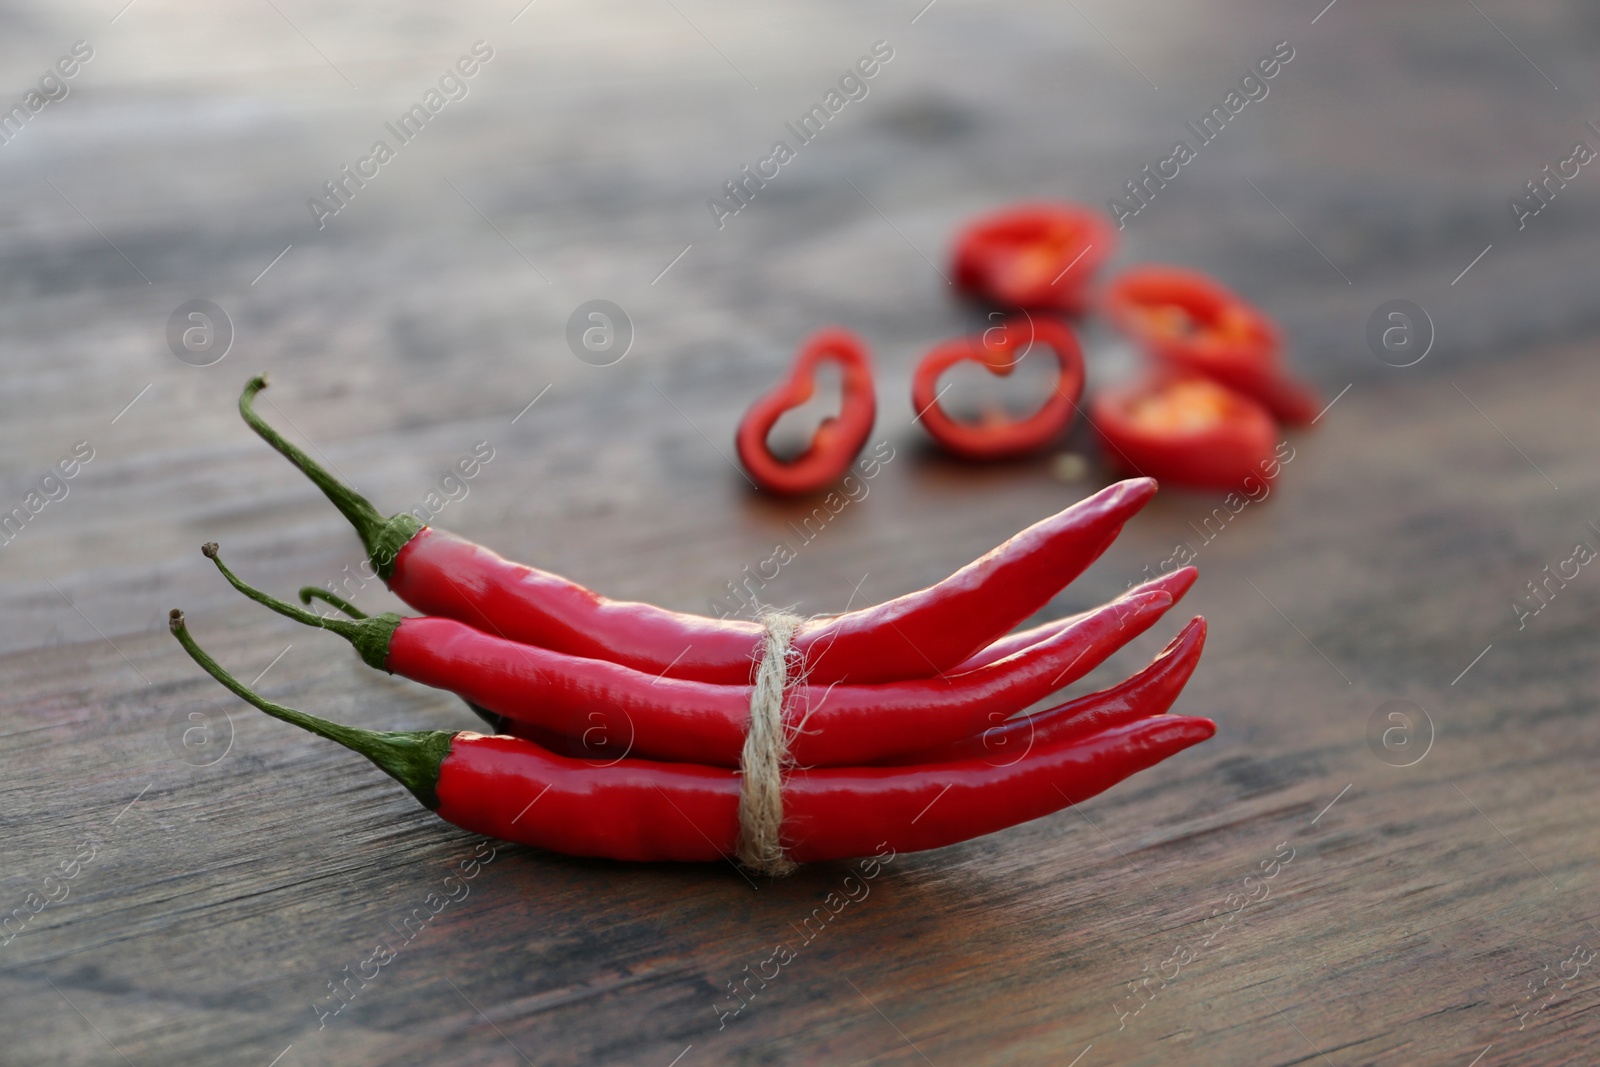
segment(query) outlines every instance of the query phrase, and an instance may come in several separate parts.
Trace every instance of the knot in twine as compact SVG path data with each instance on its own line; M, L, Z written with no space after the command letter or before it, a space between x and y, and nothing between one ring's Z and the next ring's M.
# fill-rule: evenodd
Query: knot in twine
M791 659L795 678L800 674L800 652L791 647L794 635L804 620L797 615L771 611L760 618L764 628L763 650L751 696L751 714L741 758L742 783L739 807L740 830L737 855L741 865L766 876L779 877L791 874L797 865L785 855L781 839L783 809L781 792L784 773L789 766L788 743L783 714L787 686L791 676Z

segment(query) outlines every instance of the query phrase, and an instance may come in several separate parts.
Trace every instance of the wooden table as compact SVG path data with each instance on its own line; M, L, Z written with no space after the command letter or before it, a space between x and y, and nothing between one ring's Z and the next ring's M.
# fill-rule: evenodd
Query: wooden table
M1583 170L1519 231L1506 200L1595 135L1594 16L1579 3L1322 5L1135 3L766 7L485 3L336 13L285 3L203 11L144 2L11 9L0 44L15 98L82 38L95 55L0 153L5 212L0 510L13 509L80 440L94 456L0 551L5 776L0 911L23 908L0 952L0 1062L36 1064L630 1063L1446 1064L1593 1063L1600 978L1582 962L1600 940L1594 892L1600 581L1585 568L1521 625L1513 605L1582 543L1599 548L1593 233L1600 179ZM337 579L361 559L348 527L232 411L246 376L273 371L266 412L388 510L414 506L480 441L494 456L437 523L612 594L700 612L811 507L756 497L727 460L736 418L818 323L843 322L867 336L880 364L880 438L896 457L763 592L768 602L819 613L916 589L1108 480L1059 481L1050 458L990 469L931 455L904 399L914 361L933 341L984 321L950 297L941 275L950 232L972 213L1017 197L1064 196L1104 205L1281 40L1295 57L1125 228L1118 264L1163 258L1212 270L1285 323L1299 368L1334 403L1296 450L1273 497L1204 532L1215 498L1166 491L1046 617L1098 604L1188 541L1204 576L1185 607L1210 619L1210 648L1177 710L1215 717L1218 737L1078 807L986 839L896 859L810 942L797 931L853 867L825 863L755 886L725 866L623 866L503 846L337 1016L329 993L480 847L353 756L250 711L199 674L166 634L165 611L180 604L209 649L274 699L367 727L472 727L452 697L368 671L344 645L240 602L195 550L214 538L249 579L279 592ZM705 205L881 39L894 59L721 230ZM482 39L494 50L464 87L319 229L308 203ZM1368 316L1393 298L1423 305L1438 334L1425 360L1397 369L1367 349ZM203 368L176 359L166 333L174 308L203 298L224 308L235 335L225 359ZM593 298L624 307L635 335L625 359L579 361L565 343L569 315ZM800 947L778 978L719 1027L728 987L785 942ZM1167 621L1075 689L1124 676L1177 630ZM1130 353L1092 326L1091 383L1128 373ZM354 594L370 610L397 603L371 584ZM1220 929L1211 913L1260 893ZM67 894L32 915L29 893Z

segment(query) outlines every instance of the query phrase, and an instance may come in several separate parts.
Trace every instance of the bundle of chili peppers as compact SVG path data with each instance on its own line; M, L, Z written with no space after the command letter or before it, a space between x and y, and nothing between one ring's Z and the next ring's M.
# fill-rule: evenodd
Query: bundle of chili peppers
M912 401L917 419L941 448L970 460L993 460L1032 454L1059 440L1078 416L1085 385L1084 358L1070 326L1058 318L1100 309L1154 361L1155 373L1131 385L1099 393L1089 415L1111 465L1131 474L1202 488L1236 489L1276 477L1280 423L1302 427L1315 419L1316 395L1289 377L1281 365L1282 336L1265 315L1203 273L1172 267L1138 266L1117 277L1100 299L1090 292L1094 276L1115 248L1115 231L1097 211L1075 204L1025 203L980 218L958 234L953 254L953 283L972 298L1010 310L1013 314L981 335L941 341L921 359L913 374ZM839 481L870 435L876 411L871 364L862 339L834 326L805 344L788 380L758 400L738 427L738 452L753 480L765 490L787 494L815 493ZM1006 376L1036 349L1056 363L1055 383L1034 414L1019 420L996 408L986 409L975 423L948 414L938 380L954 365L971 361L994 375ZM817 365L831 359L843 369L841 414L823 421L812 443L793 460L780 460L769 450L767 436L781 414L812 398Z
M248 425L308 476L352 523L380 577L421 616L365 615L338 597L307 588L300 601L321 597L349 617L317 614L249 586L225 565L214 543L203 551L238 590L276 612L345 637L370 666L458 694L496 728L496 735L435 731L388 733L346 727L267 701L235 679L200 648L175 609L171 629L194 660L242 700L364 755L442 817L469 830L570 854L630 860L710 860L730 856L763 873L781 874L795 862L869 854L886 843L898 851L938 847L1028 821L1082 800L1214 733L1207 719L1165 715L1190 677L1204 644L1205 620L1194 618L1148 666L1117 686L1026 715L1026 709L1089 671L1156 622L1193 585L1193 567L1166 574L1082 615L1011 633L1093 562L1156 491L1151 479L1124 481L1034 525L932 587L865 609L810 620L718 620L605 598L563 578L510 560L402 514L387 518L258 417L252 406L266 379L248 383L239 406ZM625 754L602 762L584 757L583 736L598 716L631 739ZM750 814L759 804L770 818L762 824Z

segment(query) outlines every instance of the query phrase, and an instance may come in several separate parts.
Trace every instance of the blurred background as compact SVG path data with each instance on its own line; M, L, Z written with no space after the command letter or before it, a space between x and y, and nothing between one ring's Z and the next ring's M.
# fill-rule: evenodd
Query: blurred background
M1541 1016L1511 1010L1592 925L1592 789L1575 805L1550 784L1594 754L1592 590L1579 580L1527 628L1505 606L1594 531L1594 270L1600 175L1586 165L1521 220L1509 204L1584 145L1600 149L1600 9L1572 2L1007 3L723 4L699 0L321 5L284 1L0 4L0 339L0 513L21 506L63 456L93 457L0 548L0 723L6 740L0 911L14 907L87 836L100 848L81 881L0 948L1 1063L392 1063L1013 1062L1209 1062L1468 1063L1581 1062L1596 990L1579 982ZM1111 480L1087 426L1038 459L983 467L940 457L911 418L911 369L933 343L987 324L947 283L950 240L964 220L1018 199L1069 199L1103 209L1282 41L1293 61L1126 226L1104 277L1136 262L1175 262L1211 272L1283 325L1293 368L1331 401L1273 495L1203 547L1193 609L1212 620L1212 647L1181 709L1218 718L1219 738L1074 813L899 864L877 899L729 1034L708 1005L841 875L813 872L755 894L731 872L593 864L506 849L474 896L343 1019L321 1026L305 1005L473 844L367 768L229 701L173 648L164 614L181 604L210 650L276 699L373 728L473 727L446 696L368 672L343 647L239 602L195 550L214 538L245 577L279 593L348 576L362 557L342 518L238 420L234 402L250 375L272 372L262 412L390 513L423 505L458 459L486 446L493 459L435 510L437 524L612 595L704 614L816 504L758 496L730 458L737 420L818 326L844 324L866 338L878 367L879 440L895 458L762 595L813 614L917 589ZM1133 1025L1106 1008L1259 859L1293 838L1305 902L1273 911ZM1043 618L1102 603L1196 532L1214 497L1168 490ZM893 56L736 216L707 207L876 45ZM1369 318L1397 298L1420 305L1435 332L1426 358L1398 368L1367 343ZM1426 710L1429 759L1403 769L1368 742L1368 719L1392 699ZM1135 367L1128 345L1095 319L1082 326L1091 392ZM596 299L620 308L618 353L579 352L570 325ZM952 407L1031 396L1032 372L1002 381L954 374ZM1078 687L1110 685L1171 638L1160 626ZM360 185L346 177L381 139L395 150ZM398 605L372 582L346 588L369 611ZM401 139L389 125L436 100L425 125ZM1361 819L1310 818L1337 793Z

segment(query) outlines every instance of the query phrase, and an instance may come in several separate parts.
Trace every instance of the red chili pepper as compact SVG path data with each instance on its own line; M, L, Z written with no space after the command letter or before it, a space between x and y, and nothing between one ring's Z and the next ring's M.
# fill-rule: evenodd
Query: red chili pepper
M1118 685L1036 713L1002 721L990 729L949 745L925 748L909 755L884 762L894 764L915 764L974 758L1017 760L1034 746L1048 746L1083 738L1117 725L1165 714L1180 694L1198 664L1206 636L1205 620L1197 616L1142 670Z
M1154 494L1153 480L1122 482L1027 529L938 584L870 608L806 622L794 644L806 657L813 683L846 682L861 684L916 678L950 670L1038 610L1107 548L1126 520ZM505 560L486 549L437 530L423 529L401 552L388 582L392 590L417 611L458 619L524 643L620 663L649 674L733 684L747 683L751 676L751 657L763 630L755 623L690 616L647 605L607 600L563 578Z
M1164 266L1143 266L1130 269L1111 282L1104 300L1111 317L1119 327L1174 370L1207 376L1260 402L1279 419L1291 425L1306 425L1320 412L1317 394L1289 377L1280 364L1281 339L1278 330L1266 316L1208 276L1196 271Z
M952 676L992 663L1054 636L1064 629L1079 622L1097 609L1041 624L1028 630L1018 631L999 638L946 673ZM1182 567L1134 588L1130 592L1144 592L1162 589L1169 593L1175 603L1183 598L1199 575L1195 567ZM322 600L334 606L352 619L367 619L367 615L349 602L316 586L305 586L300 589L298 595L302 604L309 606L313 599Z
M505 560L487 549L421 524L407 512L385 520L368 501L341 483L257 416L251 403L267 381L259 377L247 384L240 400L240 412L253 430L309 477L355 527L378 574L405 603L425 614L449 617L511 640L588 658L609 660L651 675L741 685L751 679L752 655L764 632L758 623L688 615L645 604L610 600L560 576ZM952 669L1040 609L1106 549L1127 520L1154 496L1155 481L1142 479L1118 483L1025 530L937 585L869 608L807 622L793 644L807 658L813 684L886 682L927 676Z
M737 847L740 776L732 769L625 758L605 768L558 756L519 738L439 731L389 733L344 726L264 700L222 669L192 640L180 612L174 609L169 626L191 657L218 681L257 709L356 751L398 781L441 817L464 829L561 853L643 861L708 861L730 857ZM1131 775L1213 735L1216 726L1207 719L1160 716L1117 725L1067 743L1037 745L1016 763L999 767L980 759L897 767L860 767L794 771L784 783L783 843L789 858L801 862L869 855L886 846L898 852L941 847L1028 821L1086 799Z
M946 450L969 459L986 460L1024 455L1047 446L1073 422L1086 377L1081 351L1071 331L1059 322L1042 317L1015 316L982 335L949 340L933 348L918 365L913 378L912 407L931 436ZM1057 362L1058 370L1053 390L1038 411L1023 420L1012 420L1002 412L988 411L977 424L957 422L941 407L938 381L947 369L966 360L978 363L995 375L1008 376L1023 358L1042 348Z
M739 767L750 710L750 688L653 677L610 662L575 657L495 637L451 619L386 614L356 622L322 618L246 585L222 562L214 543L203 550L238 591L286 616L336 632L352 642L369 665L453 693L497 715L534 726L536 740L560 733L572 738L599 726L609 736L628 737L633 750L643 757ZM802 766L837 766L870 763L969 736L1079 679L1157 621L1174 602L1170 589L1189 587L1192 575L1180 573L1157 578L1009 656L955 676L865 686L796 684L789 691L790 756Z
M1098 211L1078 204L1041 202L1019 204L983 217L966 227L957 238L953 265L955 284L974 295L1007 306L1078 313L1088 305L1088 283L1115 249L1116 233Z
M841 328L825 328L806 342L786 379L756 401L741 420L736 437L736 449L746 470L761 489L790 496L817 492L835 483L847 472L867 440L875 420L876 404L872 367L865 344L856 334ZM769 449L767 436L782 415L813 397L817 365L827 360L836 363L842 371L840 413L821 422L810 445L793 460L778 460Z
M1085 612L1002 637L962 663L953 673L957 673L988 664L1049 638L1093 612ZM1170 594L1174 603L1182 599L1198 577L1195 567L1182 567L1136 587L1129 592L1151 591L1159 588Z
M1125 388L1103 390L1092 403L1091 418L1108 447L1107 456L1114 464L1155 476L1162 481L1200 488L1240 490L1252 476L1269 483L1279 470L1273 457L1278 428L1267 410L1252 399L1203 377L1160 377Z

